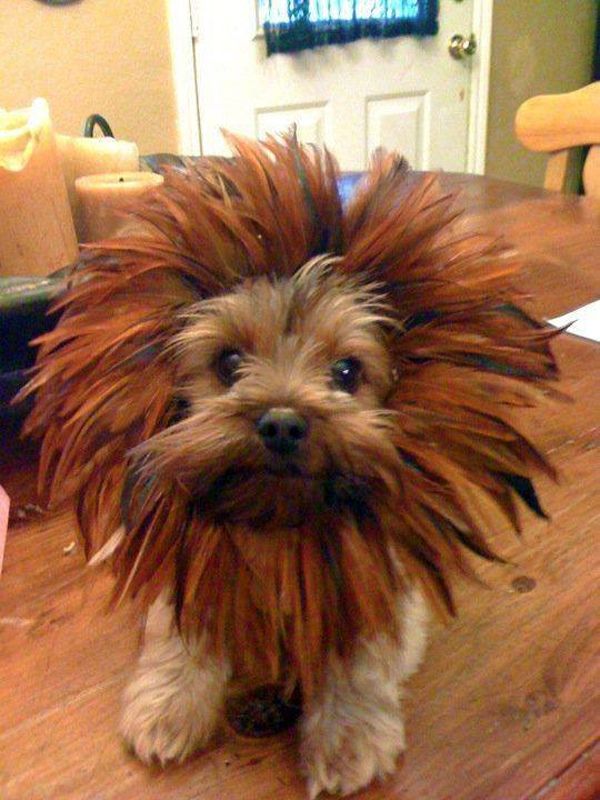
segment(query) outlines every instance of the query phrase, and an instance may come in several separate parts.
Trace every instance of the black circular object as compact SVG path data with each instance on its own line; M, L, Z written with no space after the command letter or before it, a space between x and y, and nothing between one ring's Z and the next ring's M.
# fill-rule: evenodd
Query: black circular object
M277 734L291 727L296 723L302 712L301 700L297 689L289 699L284 698L281 686L269 684L239 695L232 696L227 700L226 713L227 721L236 733L242 736L258 738Z
M239 376L239 370L243 360L243 357L240 351L235 349L225 349L218 357L216 363L216 368L217 374L222 383L227 386L231 386L235 383Z
M331 371L333 380L336 387L350 394L355 393L359 386L362 373L362 364L357 358L351 357L341 359L333 364Z

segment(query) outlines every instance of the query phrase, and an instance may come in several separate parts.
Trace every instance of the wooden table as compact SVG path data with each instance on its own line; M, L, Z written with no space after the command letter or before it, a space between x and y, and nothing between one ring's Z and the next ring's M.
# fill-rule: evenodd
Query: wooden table
M524 540L507 539L502 549L519 566L479 570L494 587L488 591L463 584L458 591L460 618L447 628L434 628L426 665L411 683L406 702L409 747L403 767L386 787L374 786L360 795L365 800L592 800L600 797L600 652L600 345L566 335L555 345L564 373L564 387L578 402L537 416L543 442L562 473L560 485L542 484L542 496L553 520L547 524L528 515ZM0 798L6 800L299 800L306 795L297 771L293 732L262 742L225 741L183 766L146 769L125 753L116 734L120 694L134 661L139 633L137 620L129 608L107 617L101 610L108 580L86 573L70 516L40 515L30 508L23 519L15 518L9 533L4 574L0 579ZM473 176L443 176L444 184L461 187L470 214L547 262L524 273L521 285L532 293L539 312L551 317L600 297L600 205ZM3 431L0 480L12 494L15 507L34 501L35 450Z

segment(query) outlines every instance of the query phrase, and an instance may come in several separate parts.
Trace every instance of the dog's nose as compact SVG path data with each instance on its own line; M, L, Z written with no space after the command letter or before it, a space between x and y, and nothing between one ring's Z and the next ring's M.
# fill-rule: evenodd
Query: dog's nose
M296 452L301 441L306 437L308 430L308 423L301 415L289 408L273 408L266 412L260 419L257 426L258 432L267 448L272 451L281 455L289 455Z

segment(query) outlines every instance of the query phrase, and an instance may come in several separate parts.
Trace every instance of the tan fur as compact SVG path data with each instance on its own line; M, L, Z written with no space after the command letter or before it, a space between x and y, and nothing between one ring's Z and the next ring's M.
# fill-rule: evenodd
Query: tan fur
M334 657L329 658L323 687L307 707L302 722L302 766L307 778L308 793L311 800L323 791L350 794L377 777L383 778L394 770L399 756L405 748L404 724L401 709L401 685L417 668L423 658L426 641L427 608L420 592L414 586L397 604L398 626L403 629L402 646L383 635L359 642L350 664L344 664ZM173 608L166 594L162 594L151 606L147 621L144 647L135 675L125 692L120 728L126 742L143 762L180 761L207 743L223 721L225 689L229 676L228 665L217 661L204 647L202 640L184 641L177 629Z
M402 684L418 667L424 655L426 640L427 609L422 596L417 590L411 589L398 604L397 611L403 633L401 646L383 634L360 643L349 665L334 659L328 664L326 681L320 693L306 709L302 723L302 738L301 753L303 769L307 777L309 796L312 800L322 792L350 794L377 778L384 778L395 770L398 758L406 746L401 706Z
M144 233L91 246L58 307L63 313L55 330L41 338L37 371L27 391L37 393L27 431L43 436L40 479L54 499L73 498L89 556L110 556L117 576L116 598L140 595L149 607L165 590L171 593L181 641L202 643L203 664L230 664L232 682L246 687L276 681L289 690L299 683L308 708L333 702L341 720L364 671L377 673L408 636L410 616L397 613L403 598L416 584L441 616L453 613L452 572L473 574L465 550L496 560L487 535L504 519L520 530L515 495L542 514L531 479L554 471L516 423L517 411L542 399L558 373L550 348L551 333L527 311L511 286L520 259L490 237L457 229L455 199L442 193L433 177L410 182L403 159L380 152L347 207L339 199L336 164L326 151L301 146L290 136L258 143L231 137L234 159L208 159L165 173L165 184L135 210ZM383 745L384 732L364 744L371 761L351 777L340 763L339 747L324 755L337 733L308 733L316 727L306 719L307 759L316 786L342 790L390 769L400 746ZM161 644L126 703L136 723L124 726L130 742L144 728L139 754L153 753L143 711L165 682L197 693L184 650L172 642ZM268 409L288 409L304 418L309 432L291 466L273 458L258 435L257 423ZM356 390L345 391L333 383L333 364L349 357L363 365ZM410 669L407 663L364 708L386 707L397 723L388 722L400 742L401 720L392 699L392 683ZM221 353L234 349L242 355L234 384L225 385L217 367ZM173 748L177 758L203 740L211 725L202 723Z
M172 608L166 595L161 595L150 608L146 628L144 646L135 675L124 693L120 730L125 740L141 760L148 763L156 759L163 765L170 761L181 761L196 750L208 743L222 717L222 710L229 673L227 664L218 660L207 651L205 638L184 640L177 633Z

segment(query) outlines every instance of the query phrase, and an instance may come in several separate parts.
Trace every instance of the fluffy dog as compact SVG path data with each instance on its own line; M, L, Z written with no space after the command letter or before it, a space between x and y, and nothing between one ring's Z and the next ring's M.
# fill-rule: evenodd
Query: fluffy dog
M291 135L258 143L232 137L233 159L209 158L166 172L165 185L135 210L139 232L92 246L73 275L56 329L41 339L36 374L28 389L37 396L26 430L42 436L41 477L54 501L74 499L88 557L112 559L116 575L116 597L141 596L149 610L145 644L135 677L125 693L121 732L141 760L178 761L207 744L219 724L229 691L271 684L302 693L301 755L312 798L323 790L347 794L392 771L405 745L400 686L422 659L428 607L443 615L454 611L449 580L453 570L469 571L466 549L494 560L486 535L499 515L519 529L515 495L542 514L530 478L552 469L518 427L514 412L536 403L556 375L547 329L523 308L510 285L519 261L492 239L456 227L455 198L442 194L434 177L411 177L399 156L379 153L348 203L340 199L338 169L328 151L302 146Z

